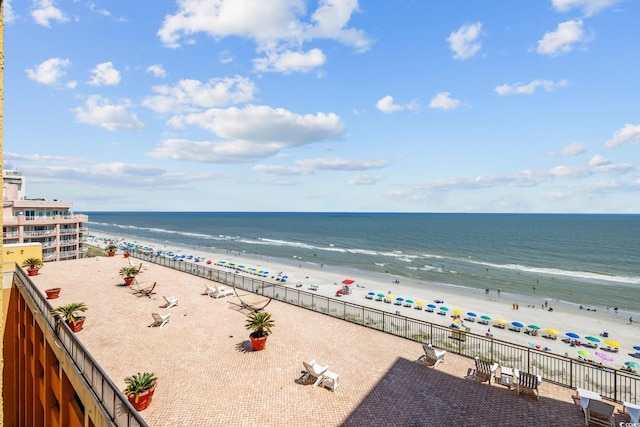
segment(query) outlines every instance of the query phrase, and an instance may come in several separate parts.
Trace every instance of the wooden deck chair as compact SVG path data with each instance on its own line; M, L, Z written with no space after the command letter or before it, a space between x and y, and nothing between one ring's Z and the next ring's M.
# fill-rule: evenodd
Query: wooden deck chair
M324 374L328 371L329 365L323 366L316 363L315 359L309 362L302 361L305 369L305 377L312 379L316 379L313 385L314 387L321 383L323 379Z
M536 375L525 372L517 371L516 369L515 374L518 380L516 386L518 396L521 391L526 391L534 393L536 395L536 399L539 400L539 389L538 389L541 379Z
M483 382L488 381L489 384L491 384L491 379L498 367L498 363L493 363L475 357L475 362L476 368L473 376L476 381Z
M430 367L436 368L440 362L444 362L444 358L446 354L446 350L437 350L433 348L431 344L426 344L426 343L422 345L425 354L421 356L418 360L422 363Z
M152 294L155 294L154 290L156 286L157 282L155 282L151 285L146 287L141 287L136 281L135 284L135 288L133 288L134 294L137 296L146 296L150 298Z
M165 325L169 320L171 313L163 314L165 315L158 313L152 313L152 315L154 322L150 325L148 326L153 327L161 327Z
M612 405L599 400L590 399L587 407L585 410L585 425L595 425L605 427L614 427L615 423L614 418L614 413L615 407Z

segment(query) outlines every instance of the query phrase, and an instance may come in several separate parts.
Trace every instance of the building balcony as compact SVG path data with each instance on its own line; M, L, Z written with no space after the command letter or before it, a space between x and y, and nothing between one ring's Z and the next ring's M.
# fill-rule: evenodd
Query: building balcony
M63 235L70 234L77 234L79 229L77 228L61 228L60 230L60 234L65 234Z
M25 230L22 235L26 238L29 238L40 237L56 235L56 230L54 229L50 229L46 230L28 230L30 231Z

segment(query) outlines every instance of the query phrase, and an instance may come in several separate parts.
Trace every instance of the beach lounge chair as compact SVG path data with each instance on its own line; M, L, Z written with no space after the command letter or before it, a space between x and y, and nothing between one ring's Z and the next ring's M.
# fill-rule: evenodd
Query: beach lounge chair
M179 300L177 297L173 296L168 297L163 295L163 297L166 302L166 304L162 307L165 308L170 308L174 306L177 306L179 302Z
M155 294L154 290L157 284L157 282L155 282L151 285L146 287L141 287L136 281L133 290L134 295L139 296L146 296L150 298L152 294Z
M538 388L541 382L541 378L539 376L528 373L515 370L515 375L518 380L516 386L518 396L522 390L522 393L526 391L534 393L536 395L536 399L539 400L539 392Z
M323 379L323 375L327 372L329 367L328 365L324 366L320 365L316 363L315 359L309 362L302 361L305 369L305 377L311 378L316 380L313 385L314 387L321 383Z
M217 298L216 299L234 294L233 290L225 287L223 286L215 286L215 293L210 296Z
M418 361L430 367L436 368L440 362L444 362L444 358L446 354L446 350L437 350L433 348L431 344L426 344L426 343L422 345L425 354L420 357Z
M163 314L165 315L158 313L152 313L152 315L154 322L150 325L149 326L157 327L161 327L165 325L169 320L171 313Z
M208 295L212 297L215 295L216 291L215 287L205 284L205 290L202 295Z
M606 427L614 427L615 423L613 414L615 409L613 405L607 403L600 400L590 399L587 407L585 410L585 423L587 426L594 425Z
M476 381L481 382L489 381L487 382L491 385L491 379L500 364L496 363L491 364L493 363L475 357L475 363L476 367L473 373L473 377Z

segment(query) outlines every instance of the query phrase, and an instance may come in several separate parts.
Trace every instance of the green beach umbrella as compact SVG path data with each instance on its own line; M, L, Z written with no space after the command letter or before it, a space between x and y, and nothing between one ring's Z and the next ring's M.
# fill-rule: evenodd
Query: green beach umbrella
M440 310L444 311L448 311L449 309L449 308L442 306L444 307L440 307Z
M588 351L584 350L579 350L577 353L582 356L585 357L590 357L591 355Z
M586 336L585 339L590 341L598 343L599 341L600 343L600 339L592 336Z
M410 299L406 299L404 302L408 304L414 304L414 301Z
M539 326L535 325L528 325L528 328L535 330L540 330L541 328Z
M481 319L486 320L491 320L491 317L486 315L482 315L481 317L480 315Z
M623 364L625 365L632 368L640 368L640 364L636 362L632 361L628 361Z
M385 296L386 295L382 293L378 293L376 296L380 298L384 298Z

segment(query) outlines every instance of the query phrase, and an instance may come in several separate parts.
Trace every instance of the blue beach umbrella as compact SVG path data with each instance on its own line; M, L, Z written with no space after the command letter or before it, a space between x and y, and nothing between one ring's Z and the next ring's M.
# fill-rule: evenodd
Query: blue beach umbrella
M640 351L640 345L638 346L634 346L633 349L636 350Z
M523 328L525 326L520 322L515 321L511 324L515 327L519 328Z
M371 291L367 293L369 294L368 295L372 296L376 295L376 293L372 291Z
M470 317L477 317L477 314L472 312L468 312L467 315Z
M436 307L437 306L433 304L429 304L427 305L430 309L431 308L435 309Z
M569 332L565 334L567 336L571 338L578 339L581 337L577 334L572 332Z

